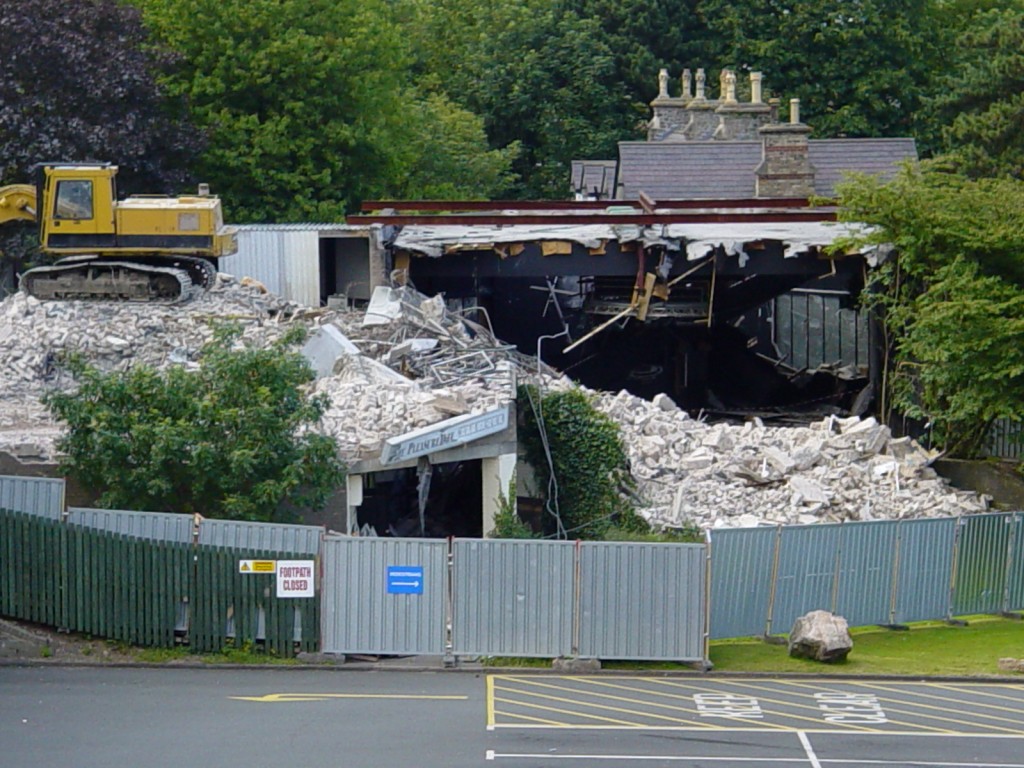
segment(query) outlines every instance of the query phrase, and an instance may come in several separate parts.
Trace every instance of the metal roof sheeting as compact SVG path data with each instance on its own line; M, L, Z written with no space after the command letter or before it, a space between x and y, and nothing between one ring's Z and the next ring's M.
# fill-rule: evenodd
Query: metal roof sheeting
M786 244L785 253L787 257L806 252L811 248L828 246L840 238L865 232L863 225L829 222L801 222L775 223L726 222L720 223L680 224L644 227L632 225L592 225L432 226L405 226L395 240L394 247L435 258L455 250L485 250L497 244L549 241L567 241L577 243L587 248L596 248L608 241L630 242L641 241L646 245L662 245L673 251L686 250L688 260L702 259L711 249L720 245L731 255L742 253L744 243L765 240L776 240Z

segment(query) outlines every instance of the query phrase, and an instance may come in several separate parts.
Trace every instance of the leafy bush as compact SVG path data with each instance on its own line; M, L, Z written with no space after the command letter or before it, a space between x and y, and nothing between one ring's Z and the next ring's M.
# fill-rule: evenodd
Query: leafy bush
M616 526L636 532L647 530L647 524L635 512L624 491L634 487L628 465L628 458L616 424L593 406L588 396L578 389L541 395L534 386L519 388L518 405L524 421L520 434L526 449L527 458L545 484L549 515L545 517L545 533L560 538L602 539Z
M297 329L268 349L234 346L241 332L235 327L221 327L204 350L199 371L176 367L161 372L142 364L124 372L104 373L76 359L67 362L80 384L75 393L51 392L43 400L68 429L57 445L63 453L63 469L98 494L103 507L193 513L235 519L273 521L282 517L282 504L320 508L344 476L333 439L307 431L321 417L328 403L323 397L307 397L301 387L313 379L312 369L299 353L286 348L302 339L304 329Z

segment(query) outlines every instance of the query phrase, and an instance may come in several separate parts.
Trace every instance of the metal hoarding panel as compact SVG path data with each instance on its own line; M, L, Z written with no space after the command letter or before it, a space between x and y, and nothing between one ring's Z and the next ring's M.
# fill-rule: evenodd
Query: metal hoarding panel
M832 610L837 555L842 527L837 524L817 524L813 525L783 527L779 541L779 550L774 599L770 617L769 634L788 634L796 619L813 610Z
M455 540L453 546L453 646L455 655L483 655L556 657L572 654L572 624L574 595L575 543L569 542L514 540Z
M211 519L201 519L199 527L198 544L243 549L257 549L270 551L316 555L320 552L320 542L326 530L320 526L312 526Z
M174 513L143 512L86 508L69 508L67 521L69 524L91 529L121 534L134 538L141 539L182 543L191 543L193 534L193 515Z
M845 619L851 627L871 624L887 624L891 621L893 586L895 576L897 523L887 521L842 523L839 559L839 572L834 612Z
M778 530L775 526L761 528L712 530L710 534L711 548L711 639L764 635L766 631L771 595L773 562Z
M704 623L706 596L706 548L699 544L627 543L582 542L580 546L580 586L578 610L579 633L578 656L609 659L704 661Z
M984 514L961 517L952 602L952 616L1001 613L1004 605L1012 516L1005 514Z
M0 476L0 508L48 519L61 520L64 508L64 491L65 485L63 479L14 476Z
M445 650L448 543L441 540L402 539L332 536L324 539L322 559L323 571L321 649L326 653L351 653L413 655L441 655ZM390 576L397 569L422 573L416 588L394 587Z
M1006 611L1017 611L1024 610L1024 513L1017 512L1013 514L1013 521L1011 527L1012 538L1011 559L1008 569L1007 598Z
M900 624L911 622L946 618L949 614L949 599L957 521L954 517L933 519L907 520L898 522L898 569L895 608L893 623Z

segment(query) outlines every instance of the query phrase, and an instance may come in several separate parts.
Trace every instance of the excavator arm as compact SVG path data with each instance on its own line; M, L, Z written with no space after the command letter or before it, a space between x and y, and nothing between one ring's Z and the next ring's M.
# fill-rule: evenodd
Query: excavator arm
M14 184L0 187L0 224L17 220L36 221L36 190L34 186L23 184Z

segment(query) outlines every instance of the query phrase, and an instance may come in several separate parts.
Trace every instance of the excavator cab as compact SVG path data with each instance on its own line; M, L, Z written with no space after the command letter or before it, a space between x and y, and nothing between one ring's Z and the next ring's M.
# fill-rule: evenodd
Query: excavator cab
M43 251L61 254L86 253L116 247L115 215L115 187L116 165L43 165L37 171L43 177L37 187L43 191L39 208L40 242Z

